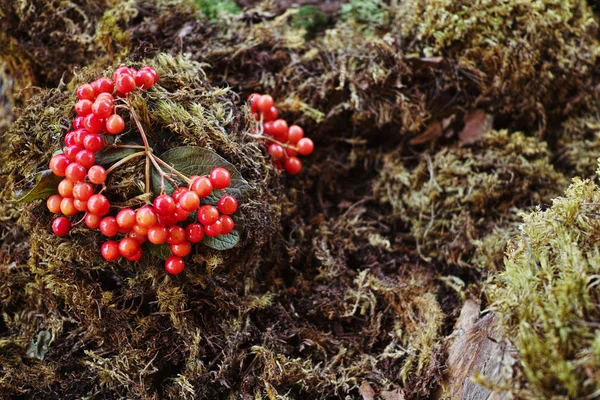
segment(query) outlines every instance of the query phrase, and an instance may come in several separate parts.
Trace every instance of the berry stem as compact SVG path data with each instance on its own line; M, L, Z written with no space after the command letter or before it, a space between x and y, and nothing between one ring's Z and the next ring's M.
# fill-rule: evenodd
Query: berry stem
M253 138L260 140L266 140L279 145L283 147L283 148L295 150L297 151L298 149L296 146L284 143L277 140L269 136L258 134L251 134L249 133L247 134Z
M133 159L141 157L146 155L146 152L140 151L142 152L137 152L127 156L120 160L114 164L107 170L106 171L107 176L117 168Z
M151 166L150 162L150 158L146 156L145 165L145 193L150 193L150 170Z
M151 157L154 159L159 163L168 169L174 174L185 182L185 183L190 184L192 183L192 180L167 163L162 160L158 157L152 154Z
M130 149L141 149L145 150L146 149L144 146L138 145L108 145L105 147L109 148L113 148Z

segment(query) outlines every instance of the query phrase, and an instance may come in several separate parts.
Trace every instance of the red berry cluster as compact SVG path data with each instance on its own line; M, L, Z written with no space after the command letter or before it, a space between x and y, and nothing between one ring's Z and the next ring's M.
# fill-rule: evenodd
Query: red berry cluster
M165 268L171 274L181 273L184 268L184 257L191 253L192 243L199 243L206 235L212 237L229 234L234 229L234 220L229 216L236 212L238 204L234 196L226 195L220 198L216 207L211 205L201 205L201 199L210 196L215 188L221 190L228 188L231 179L229 171L223 168L215 168L206 176L189 178L189 187L178 187L171 196L164 193L155 198L152 205L146 205L137 209L125 208L110 216L111 206L109 199L102 194L108 173L101 165L95 165L95 154L106 146L104 135L116 135L124 131L125 124L123 118L116 113L115 101L126 98L128 94L137 88L144 90L154 85L158 79L156 71L150 67L144 67L138 71L128 67L120 67L114 72L113 79L101 78L89 84L82 85L77 89L76 116L73 122L74 129L66 134L64 152L56 155L50 160L50 168L56 176L65 177L58 186L58 193L47 198L47 207L52 213L65 215L53 220L52 229L57 236L66 236L73 226L68 218L85 211L82 221L91 229L99 229L104 236L112 238L121 235L119 241L109 240L101 245L101 255L108 261L114 261L122 257L132 261L138 261L143 255L141 245L147 241L157 245L167 243L173 255L166 260ZM193 212L197 212L198 223L190 223L185 226L180 226ZM103 185L97 194L95 185Z
M296 174L300 172L302 168L302 164L297 155L307 156L311 154L314 148L314 143L310 138L304 137L304 131L300 126L296 125L288 126L288 123L282 119L278 119L279 112L274 105L274 100L270 95L253 93L248 98L251 110L257 121L261 121L263 134L260 138L270 142L267 149L273 160L275 165L279 169L284 169L291 174Z

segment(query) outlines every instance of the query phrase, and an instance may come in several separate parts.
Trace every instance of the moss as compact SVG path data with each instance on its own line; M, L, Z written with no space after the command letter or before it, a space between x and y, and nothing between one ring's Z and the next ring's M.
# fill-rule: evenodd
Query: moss
M196 0L195 3L200 9L204 16L210 20L214 20L219 18L223 14L236 14L240 13L241 9L233 0L227 0L223 1L219 0Z
M506 254L506 268L486 291L491 302L490 309L500 315L508 334L518 351L519 359L516 380L506 383L517 395L529 398L578 398L593 395L600 387L597 324L600 318L597 307L599 296L596 288L600 257L599 241L600 229L596 216L600 195L600 188L592 181L575 178L563 197L553 199L552 207L544 211L538 209L531 213L522 215L523 219L519 235L509 244Z
M383 4L378 0L351 0L350 2L341 5L340 14L341 18L347 20L353 20L360 24L374 24L383 25L389 23L389 13L383 8Z

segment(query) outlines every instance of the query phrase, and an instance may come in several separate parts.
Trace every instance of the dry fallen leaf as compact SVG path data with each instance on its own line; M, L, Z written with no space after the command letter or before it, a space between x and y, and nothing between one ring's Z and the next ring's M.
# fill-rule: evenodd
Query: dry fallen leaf
M359 392L363 399L364 400L374 400L375 393L374 391L367 381L363 381L359 389Z
M412 139L410 142L411 145L416 145L425 143L441 137L443 132L441 123L439 121L435 121L430 123L423 133Z
M459 139L462 145L466 145L473 144L479 141L483 136L483 135L491 130L493 121L493 116L482 110L476 110L466 115L464 119L465 125L463 129L459 134Z
M389 391L382 391L380 395L383 400L405 400L405 396L404 395L400 389L395 389L397 390Z

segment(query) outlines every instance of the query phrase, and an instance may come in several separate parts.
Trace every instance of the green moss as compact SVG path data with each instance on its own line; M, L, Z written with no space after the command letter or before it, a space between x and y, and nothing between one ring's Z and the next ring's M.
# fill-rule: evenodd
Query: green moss
M204 16L210 20L215 20L220 18L222 14L236 14L240 13L241 9L234 0L195 0L195 4L199 7Z
M308 5L299 8L297 12L293 14L291 21L291 27L300 28L306 30L306 39L311 39L315 37L317 33L323 31L328 21L327 16L316 7L312 5Z
M345 20L352 20L360 24L374 24L383 25L389 23L389 14L383 7L383 3L379 0L352 0L349 2L341 5L340 14L341 18Z
M506 384L516 393L524 393L529 398L579 398L592 395L600 389L600 355L598 351L597 325L600 320L600 315L597 305L600 299L597 287L600 264L600 224L597 218L600 189L593 181L575 178L563 197L554 199L552 207L544 211L539 209L529 214L524 214L519 236L514 239L507 248L506 269L493 283L487 291L491 304L490 309L500 315L509 337L518 350L519 358L517 379Z

